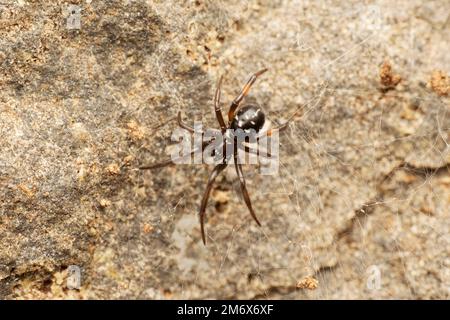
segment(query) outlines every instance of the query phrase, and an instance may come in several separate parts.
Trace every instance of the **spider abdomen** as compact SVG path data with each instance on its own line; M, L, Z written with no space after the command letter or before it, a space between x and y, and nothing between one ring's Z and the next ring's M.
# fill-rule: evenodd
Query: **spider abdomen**
M230 125L230 128L235 130L240 129L245 130L243 131L248 131L252 129L258 132L264 126L265 120L265 116L261 108L255 105L246 105L239 109L232 121Z

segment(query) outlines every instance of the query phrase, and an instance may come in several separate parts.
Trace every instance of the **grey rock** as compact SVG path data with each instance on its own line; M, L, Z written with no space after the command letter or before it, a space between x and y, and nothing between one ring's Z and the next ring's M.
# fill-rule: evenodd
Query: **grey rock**
M368 6L338 1L332 5L316 1L168 1L74 1L76 11L65 2L18 1L0 6L0 298L133 298L156 299L185 298L415 298L448 298L450 285L449 229L450 199L449 96L438 96L427 84L433 69L449 74L449 18L442 15L450 9L448 0L424 4L420 1L378 2ZM270 68L253 87L248 99L261 105L272 122L281 122L300 108L301 112L281 138L279 175L261 176L253 165L245 168L249 191L262 228L253 222L239 194L238 180L231 167L218 179L207 209L208 246L201 243L197 213L211 165L182 165L154 171L138 171L139 165L166 160L178 110L187 122L202 121L204 126L217 128L211 101L219 75L225 74L221 99L224 111L251 73L265 67ZM386 60L402 81L390 88L380 85L380 68ZM69 266L80 267L81 288L68 288ZM299 288L296 284L309 277L318 280L317 288Z

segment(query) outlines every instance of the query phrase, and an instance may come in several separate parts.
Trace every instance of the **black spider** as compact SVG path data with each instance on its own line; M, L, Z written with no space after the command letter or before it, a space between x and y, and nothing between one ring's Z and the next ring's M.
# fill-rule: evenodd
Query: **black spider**
M229 161L233 156L236 171L239 178L243 197L251 215L258 225L261 226L254 212L246 186L241 164L237 160L239 149L249 153L259 154L259 150L253 149L247 145L242 143L236 143L236 136L232 132L236 132L228 129L249 131L247 130L251 129L258 133L257 142L262 135L270 136L273 132L284 130L288 125L295 114L290 117L285 123L260 134L259 132L263 127L265 123L265 116L262 110L257 106L249 104L243 106L238 110L240 104L248 93L251 87L259 76L269 69L263 69L253 74L239 94L232 102L228 114L228 125L224 122L220 106L221 85L222 77L219 80L215 94L214 100L215 114L221 128L221 132L225 138L223 145L223 150L227 144L232 144L233 151L232 156L223 151L220 155L222 162L215 166L209 177L205 192L202 199L199 213L202 239L204 244L206 244L204 225L205 210L213 183L217 176L227 167ZM147 166L140 167L141 170L161 168L174 163L171 159L163 162ZM178 125L192 133L196 133L195 129L189 126L182 121L180 111L177 118ZM202 142L202 153L214 140ZM188 155L190 156L199 150L194 150Z

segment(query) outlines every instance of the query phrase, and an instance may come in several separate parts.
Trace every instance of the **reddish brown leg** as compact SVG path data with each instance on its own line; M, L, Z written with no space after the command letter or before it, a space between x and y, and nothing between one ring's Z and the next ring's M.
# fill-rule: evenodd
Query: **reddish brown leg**
M165 167L174 164L172 160L173 159L170 159L165 161L153 164L139 167L140 170L150 170Z
M288 128L288 126L290 122L290 120L289 120L284 123L278 126L268 130L261 135L262 136L257 137L257 141L258 143L260 139L265 136L269 136L269 137L275 132L281 132Z
M177 119L178 124L180 127L185 129L191 132L191 133L195 133L195 129L189 126L183 122L181 117L181 113L179 110L178 114Z
M242 101L248 93L251 87L255 82L260 75L264 73L269 69L266 68L259 71L252 75L240 93L233 101L230 107L228 114L228 118L229 122L231 122L234 116L237 109Z
M202 239L205 246L206 244L206 240L204 228L204 220L207 202L214 182L218 175L226 168L227 164L225 163L221 163L216 166L211 173L208 180L207 186L202 199L199 214Z
M252 207L251 201L246 187L246 184L242 169L242 165L238 163L238 161L237 148L234 153L234 159L236 172L238 176L240 181L241 189L244 199L245 202L249 210L251 215L258 225L261 226L260 222L257 218L255 213Z
M217 87L214 98L214 102L215 112L217 120L218 121L221 128L222 133L224 133L225 132L227 128L224 120L223 117L220 106L221 86L222 80L222 76L221 76L217 85Z

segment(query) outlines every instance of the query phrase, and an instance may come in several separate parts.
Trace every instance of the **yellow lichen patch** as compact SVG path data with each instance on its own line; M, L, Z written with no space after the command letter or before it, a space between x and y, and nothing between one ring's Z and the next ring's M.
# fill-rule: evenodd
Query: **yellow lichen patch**
M450 81L448 76L443 72L439 70L437 70L432 73L429 83L429 86L434 92L440 96L447 96L450 92Z
M17 187L20 191L24 193L26 196L30 198L34 196L35 195L34 188L29 188L27 185L23 184L19 184Z
M392 68L391 64L387 61L385 61L382 65L380 69L379 75L380 77L380 83L384 86L390 88L392 88L396 86L402 79L399 75L392 72Z
M111 205L111 201L110 201L106 199L101 199L99 202L100 206L103 208L105 208Z
M83 297L82 288L76 289L72 289L67 287L68 271L66 268L65 270L57 271L50 277L43 279L38 279L31 274L29 275L24 275L24 278L19 280L13 290L15 295L19 297L18 299L82 299ZM43 283L44 279L48 284Z
M98 163L93 163L89 165L89 173L93 175L95 175L99 173L100 171L100 169L98 165L96 164Z
M152 232L154 228L153 227L153 226L147 223L145 223L143 227L144 234L145 233L147 234Z
M51 292L54 297L59 297L64 295L64 290L66 286L67 276L67 269L60 272L55 272L53 275L53 280L50 289Z
M317 288L319 283L318 280L311 276L308 276L304 278L297 283L297 288L302 289L306 289L313 290Z
M64 270L60 272L55 272L53 276L54 276L54 283L61 286L65 281L67 277L67 269Z
M72 126L71 131L74 138L75 138L77 142L83 143L87 142L90 138L90 134L85 127L83 123L73 123Z
M141 127L135 120L131 120L127 123L128 133L129 137L134 141L138 141L143 139L145 135L145 131L143 127Z
M120 167L115 163L113 163L109 165L106 168L106 172L111 175L118 175L120 172Z
M123 275L123 271L118 270L114 262L116 258L116 254L114 250L110 248L99 250L97 249L94 253L93 257L93 261L98 267L96 271L103 276L111 279L116 281L120 281Z
M133 155L129 155L125 157L124 156L123 161L125 165L129 165L135 158Z

